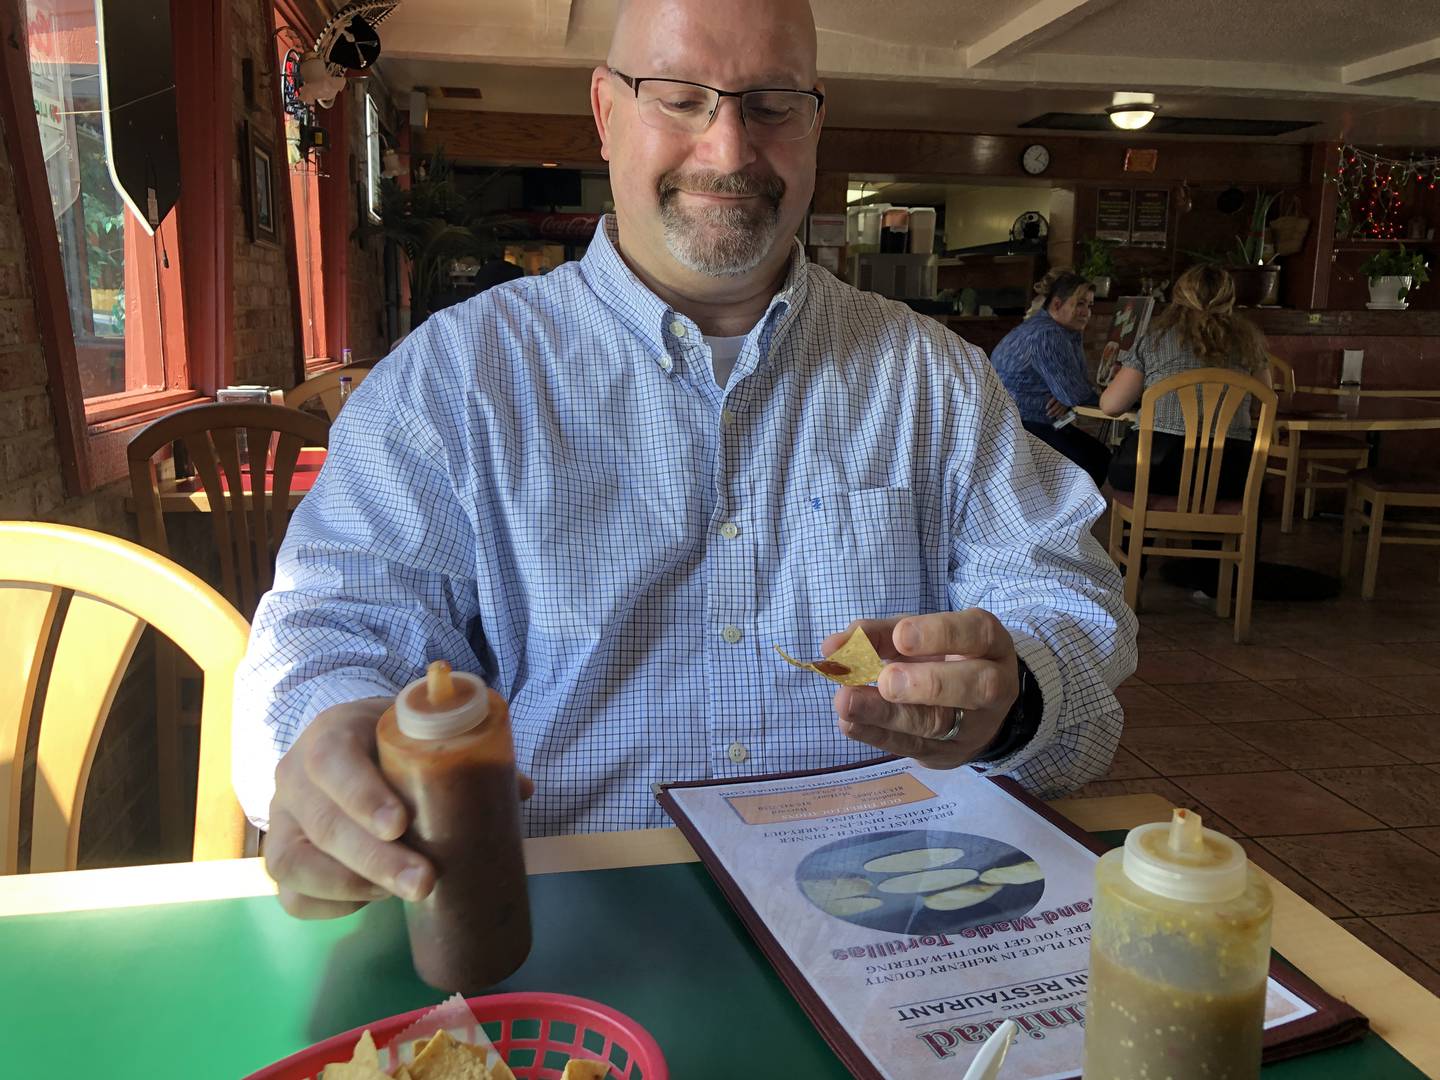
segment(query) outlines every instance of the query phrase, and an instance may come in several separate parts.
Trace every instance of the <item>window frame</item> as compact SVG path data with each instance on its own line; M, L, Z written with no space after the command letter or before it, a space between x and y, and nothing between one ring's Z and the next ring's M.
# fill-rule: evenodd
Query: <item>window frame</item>
M353 162L348 168L351 91L349 86L336 97L332 108L317 113L329 135L329 148L321 152L325 167L317 177L320 261L306 265L301 257L300 221L295 217L291 189L287 185L284 203L289 235L292 306L296 331L295 382L340 364L348 338L348 265L353 192ZM271 21L287 24L308 44L314 41L329 15L315 0L274 0L265 7ZM309 274L317 302L316 323L317 356L306 356L301 296L302 278ZM283 124L279 71L274 81L274 109Z
M181 156L181 186L188 194L159 228L172 266L155 265L160 301L157 328L167 353L166 387L84 400L80 382L76 329L71 318L58 234L44 224L54 220L38 127L33 114L28 49L9 46L27 40L23 0L0 0L0 117L15 177L17 202L24 237L65 491L72 498L126 476L125 446L138 427L170 411L204 398L225 383L232 366L229 328L231 323L232 120L229 82L212 76L231 65L229 6L171 1L179 138L186 151Z

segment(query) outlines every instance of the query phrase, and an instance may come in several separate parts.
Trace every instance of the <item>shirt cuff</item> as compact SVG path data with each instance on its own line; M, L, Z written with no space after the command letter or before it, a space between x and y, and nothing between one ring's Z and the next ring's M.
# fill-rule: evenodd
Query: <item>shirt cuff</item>
M275 771L281 758L318 713L332 706L374 697L393 697L399 691L380 679L349 675L317 679L303 710L304 721L293 729L288 740L263 723L259 714L243 713L234 717L232 781L237 798L249 821L262 831L268 831L270 806L275 792Z
M1037 638L1012 632L1017 655L1029 670L1043 701L1042 713L1033 738L1010 754L995 762L974 763L986 774L1002 774L1012 772L1034 757L1054 740L1058 731L1058 723L1063 701L1063 686L1058 664L1051 650Z

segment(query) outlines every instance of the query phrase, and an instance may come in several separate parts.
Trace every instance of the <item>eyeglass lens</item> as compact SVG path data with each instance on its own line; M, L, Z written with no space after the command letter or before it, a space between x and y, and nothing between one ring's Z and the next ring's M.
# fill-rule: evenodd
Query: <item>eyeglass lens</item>
M707 127L718 106L719 94L711 89L685 83L646 79L638 86L637 103L642 117L649 126L697 134ZM817 113L817 102L813 96L799 91L763 90L746 92L739 98L748 135L762 141L787 141L805 137L812 129Z

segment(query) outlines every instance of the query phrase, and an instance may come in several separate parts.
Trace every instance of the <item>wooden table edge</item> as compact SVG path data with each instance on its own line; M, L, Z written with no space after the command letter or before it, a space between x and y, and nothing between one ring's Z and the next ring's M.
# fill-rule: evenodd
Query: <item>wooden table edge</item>
M1440 1026L1440 1000L1286 887L1267 874L1275 899L1274 947L1318 984L1368 1016L1373 1029L1426 1075L1440 1075L1440 1043L1432 1035ZM0 877L0 918L275 895L276 887L259 858L198 863L179 863ZM676 828L533 838L525 842L527 871L536 874L693 862L697 856ZM1171 803L1156 794L1053 800L1051 807L1091 832L1126 829L1145 822L1168 819Z

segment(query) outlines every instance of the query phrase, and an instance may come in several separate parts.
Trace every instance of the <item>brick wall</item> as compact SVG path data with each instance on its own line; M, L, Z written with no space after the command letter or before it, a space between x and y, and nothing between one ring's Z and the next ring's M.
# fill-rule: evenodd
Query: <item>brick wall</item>
M266 137L277 152L276 198L288 199L288 173L284 163L284 133L273 114L275 53L268 4L260 0L232 0L232 110L237 149L234 161L233 272L234 306L234 383L288 387L294 384L295 328L289 264L290 238L285 231L284 216L278 216L281 246L250 241L245 173L250 164L241 151L243 125L247 122ZM254 109L247 107L242 88L242 61L252 60L255 73Z

